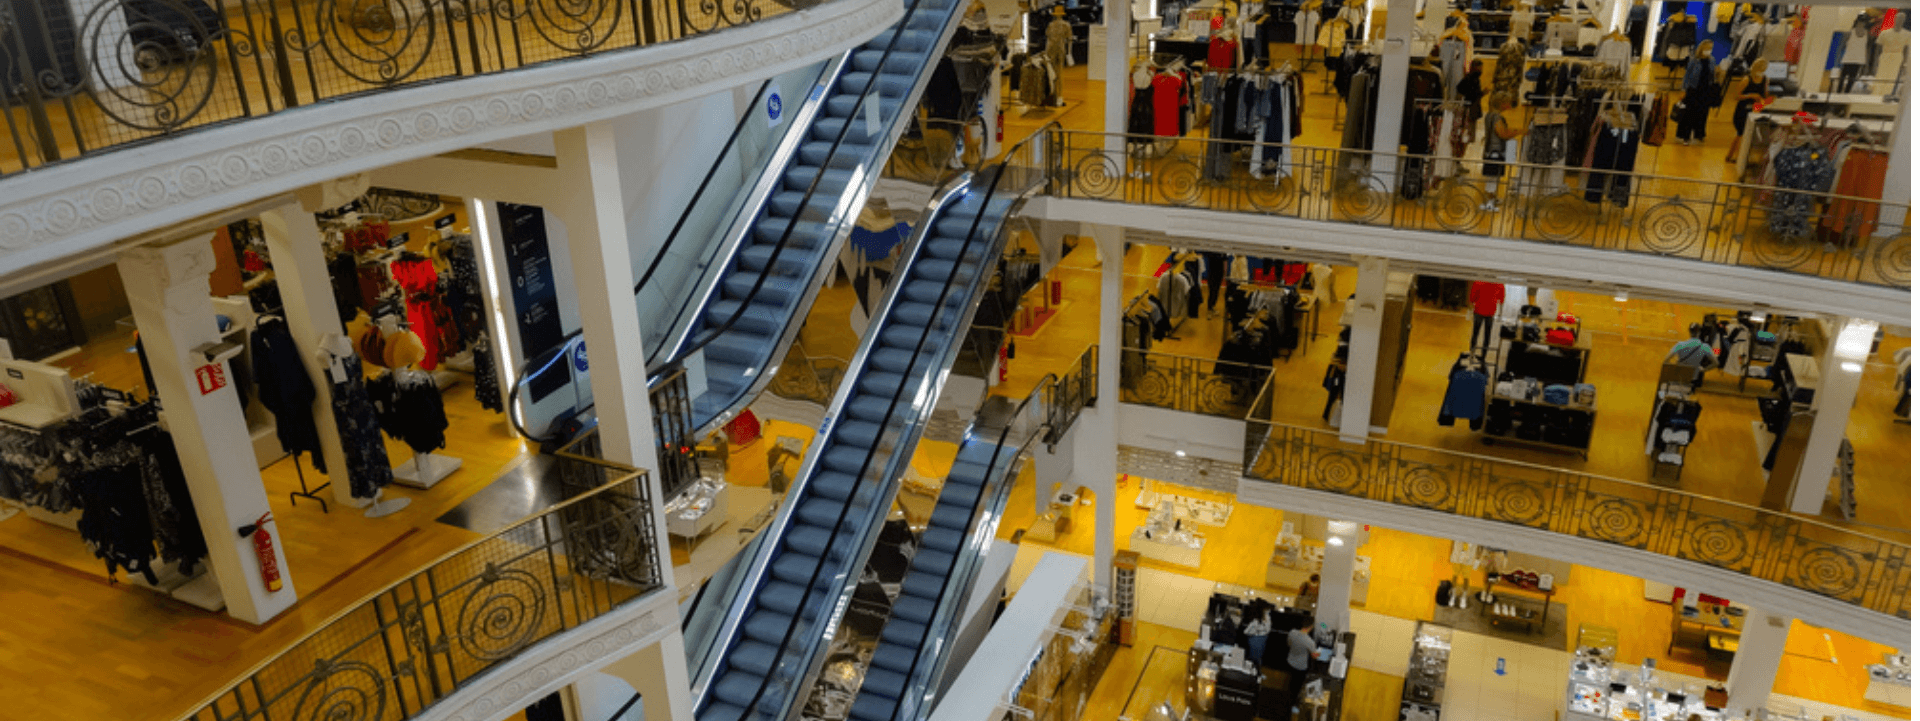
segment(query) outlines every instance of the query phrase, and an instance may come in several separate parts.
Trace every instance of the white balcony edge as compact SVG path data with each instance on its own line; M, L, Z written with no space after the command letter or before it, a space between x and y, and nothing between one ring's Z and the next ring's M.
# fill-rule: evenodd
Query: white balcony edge
M1366 523L1437 537L1505 548L1526 546L1530 553L1700 591L1789 615L1802 621L1905 650L1911 648L1911 621L1791 587L1713 566L1585 538L1504 523L1301 488L1242 477L1237 496L1240 501L1268 507Z
M1865 318L1900 326L1909 325L1911 295L1908 291L1785 272L1636 253L1478 236L1278 217L1230 211L1183 209L1069 198L1044 197L1029 205L1029 213L1049 220L1122 226L1251 249L1268 248L1278 257L1299 250L1325 255L1385 257L1399 269L1424 265L1492 276L1505 275L1565 281L1561 289L1609 294L1622 287L1698 303L1723 301L1795 311L1828 313Z
M841 53L897 22L905 14L901 0L831 0L817 7L688 39L490 75L439 82L322 103L20 173L0 181L0 276L94 251L116 241L255 200L378 167L512 137L571 127L677 102L754 81Z
M611 662L632 655L678 632L679 615L672 588L664 588L575 628L542 641L469 682L466 686L412 717L409 721L496 721L527 706Z

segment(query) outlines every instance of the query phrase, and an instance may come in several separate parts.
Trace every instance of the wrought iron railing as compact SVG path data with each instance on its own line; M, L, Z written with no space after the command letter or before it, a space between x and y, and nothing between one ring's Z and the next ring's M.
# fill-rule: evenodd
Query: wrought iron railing
M1238 363L1124 348L1120 360L1120 402L1235 419L1246 418L1272 374L1272 367Z
M6 128L0 151L0 174L17 172L111 148L342 97L448 79L491 74L550 61L653 45L740 25L813 4L780 0L223 0L106 0L97 3L15 2L0 17L0 118ZM421 119L418 132L463 132L461 116L456 112L447 128L429 127L430 118ZM83 16L72 9L90 6Z
M1372 439L1362 444L1344 444L1336 433L1269 422L1271 399L1264 395L1247 420L1244 458L1247 477L1286 485L1527 527L1600 541L1703 564L1819 594L1879 612L1910 618L1911 547L1793 515L1651 485L1565 470Z
M582 494L467 545L340 612L290 647L257 666L184 717L193 721L242 721L280 719L401 719L412 717L535 644L570 630L663 587L645 473L563 452L554 458L552 467L564 486Z
M1058 375L1050 393L1046 435L1043 440L1050 446L1057 444L1077 419L1080 413L1097 398L1098 380L1098 345L1090 344L1069 369Z
M1900 288L1910 288L1910 205L1824 193L1795 193L1764 186L1509 163L1502 183L1490 195L1478 161L1301 146L1267 147L1278 167L1258 179L1250 173L1251 142L1053 131L1055 170L1049 194L1061 197L1240 212L1349 224L1456 233L1681 258Z

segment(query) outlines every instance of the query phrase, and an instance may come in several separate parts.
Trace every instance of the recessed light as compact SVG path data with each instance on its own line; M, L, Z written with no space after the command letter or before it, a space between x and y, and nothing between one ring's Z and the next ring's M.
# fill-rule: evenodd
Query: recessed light
M1176 457L1185 458L1188 454L1183 450L1177 450L1173 453L1175 453Z

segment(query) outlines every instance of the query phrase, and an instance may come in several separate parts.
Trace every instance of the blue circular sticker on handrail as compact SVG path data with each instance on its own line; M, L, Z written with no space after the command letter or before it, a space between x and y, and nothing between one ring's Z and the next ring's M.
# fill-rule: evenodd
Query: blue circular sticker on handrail
M577 372L583 373L588 370L588 358L584 340L580 340L575 346L572 354L574 366Z
M770 127L776 124L780 121L783 111L783 102L781 96L778 91L773 91L768 94L766 102L766 107L767 119Z

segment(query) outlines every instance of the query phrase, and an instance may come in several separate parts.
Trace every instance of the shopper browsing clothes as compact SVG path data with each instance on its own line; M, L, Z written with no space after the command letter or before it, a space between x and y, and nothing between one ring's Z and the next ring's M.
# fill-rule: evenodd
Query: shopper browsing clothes
M1764 107L1764 103L1770 103L1773 99L1768 89L1768 81L1765 73L1768 67L1767 59L1758 59L1748 70L1747 81L1737 98L1733 115L1734 139L1730 144L1725 161L1734 164L1751 112L1758 107Z
M1689 61L1682 82L1683 97L1674 114L1676 122L1676 136L1685 146L1705 141L1707 119L1711 109L1718 97L1715 69L1712 58L1713 41L1702 41Z

